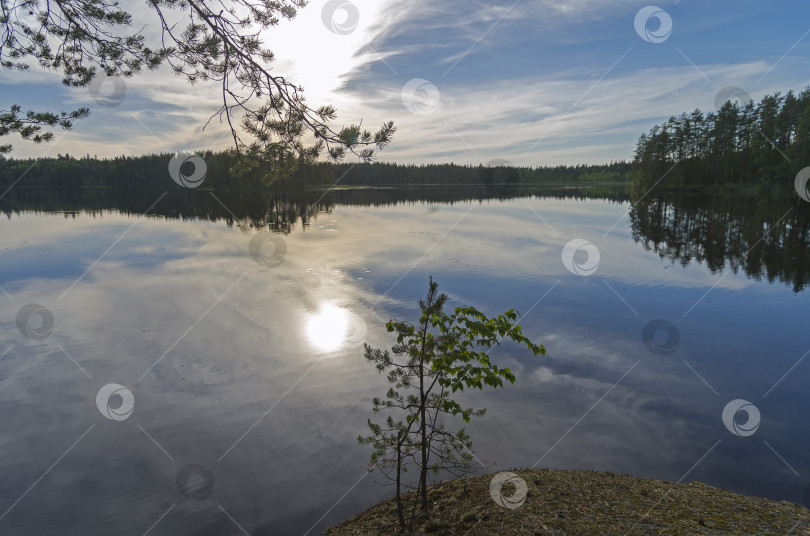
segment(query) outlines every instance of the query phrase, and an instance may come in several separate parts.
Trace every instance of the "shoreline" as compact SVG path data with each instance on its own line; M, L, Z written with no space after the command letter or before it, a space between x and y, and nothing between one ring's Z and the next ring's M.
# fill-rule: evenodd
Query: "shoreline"
M697 482L676 483L628 475L586 470L514 469L507 472L517 475L518 479L505 475L493 483L494 477L505 472L460 478L435 484L429 488L428 495L432 510L430 520L416 520L411 532L402 531L398 526L394 498L386 499L367 510L327 529L323 536L432 535L436 536L519 535L667 535L690 534L731 535L753 534L810 536L810 510L794 503L747 496ZM525 499L521 495L521 479L525 484ZM498 482L507 479L500 492Z

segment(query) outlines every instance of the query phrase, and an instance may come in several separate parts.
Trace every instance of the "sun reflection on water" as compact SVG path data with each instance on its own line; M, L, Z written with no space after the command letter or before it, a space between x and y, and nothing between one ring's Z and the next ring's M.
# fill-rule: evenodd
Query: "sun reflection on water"
M325 304L313 315L308 319L306 329L306 334L310 342L321 351L334 351L343 343L347 335L349 324L349 313L346 309L330 304Z

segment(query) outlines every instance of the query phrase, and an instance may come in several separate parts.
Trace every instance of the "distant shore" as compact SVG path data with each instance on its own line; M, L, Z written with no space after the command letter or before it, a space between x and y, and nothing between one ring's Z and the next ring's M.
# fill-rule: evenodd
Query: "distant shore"
M671 482L603 472L580 470L517 469L509 471L525 483L525 499L521 504L520 484L507 482L495 496L518 500L503 507L496 502L489 488L495 474L467 477L437 484L428 489L432 512L430 520L415 521L412 533L401 531L398 526L394 499L388 499L357 515L326 530L323 536L380 536L405 534L442 536L593 535L688 535L696 534L719 535L810 535L810 510L793 503L746 496L696 482L676 484Z

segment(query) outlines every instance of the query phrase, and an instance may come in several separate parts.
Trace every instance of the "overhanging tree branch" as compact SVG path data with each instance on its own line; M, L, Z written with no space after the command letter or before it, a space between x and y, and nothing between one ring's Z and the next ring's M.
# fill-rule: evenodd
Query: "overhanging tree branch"
M305 100L302 88L271 71L274 54L262 46L261 32L276 25L283 19L292 19L305 4L305 0L147 0L159 22L161 46L154 50L146 46L142 29L129 32L132 16L120 7L117 0L0 0L0 64L4 69L27 71L34 61L40 67L64 74L63 83L73 87L87 86L98 75L130 77L146 69L155 69L166 61L175 73L193 84L200 81L218 81L222 94L222 104L208 119L218 117L229 126L237 153L273 163L288 161L313 161L325 149L330 159L337 161L351 153L366 161L373 159L375 153L389 144L395 129L392 122L386 122L374 133L362 128L362 123L333 129L336 112L334 106L311 107ZM239 133L243 131L253 139L246 142Z

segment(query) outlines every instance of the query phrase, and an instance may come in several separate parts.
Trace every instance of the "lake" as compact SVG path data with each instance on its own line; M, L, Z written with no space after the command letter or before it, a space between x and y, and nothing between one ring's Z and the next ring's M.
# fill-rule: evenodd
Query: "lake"
M436 188L417 190L350 190L306 193L214 194L202 191L109 197L97 192L12 191L0 204L0 405L3 425L0 434L0 531L4 534L282 534L313 535L393 494L385 479L365 470L371 450L356 443L371 415L371 398L384 395L388 384L363 358L362 343L387 348L394 342L384 327L388 319L418 320L418 304L432 275L449 297L449 306L472 305L491 315L517 308L525 334L548 350L540 359L507 343L491 352L492 361L512 369L518 380L502 389L460 394L463 404L488 408L487 416L467 426L485 472L532 466L602 470L672 480L697 481L747 494L804 503L810 501L809 350L810 203L745 197L636 195L620 190L480 191Z

